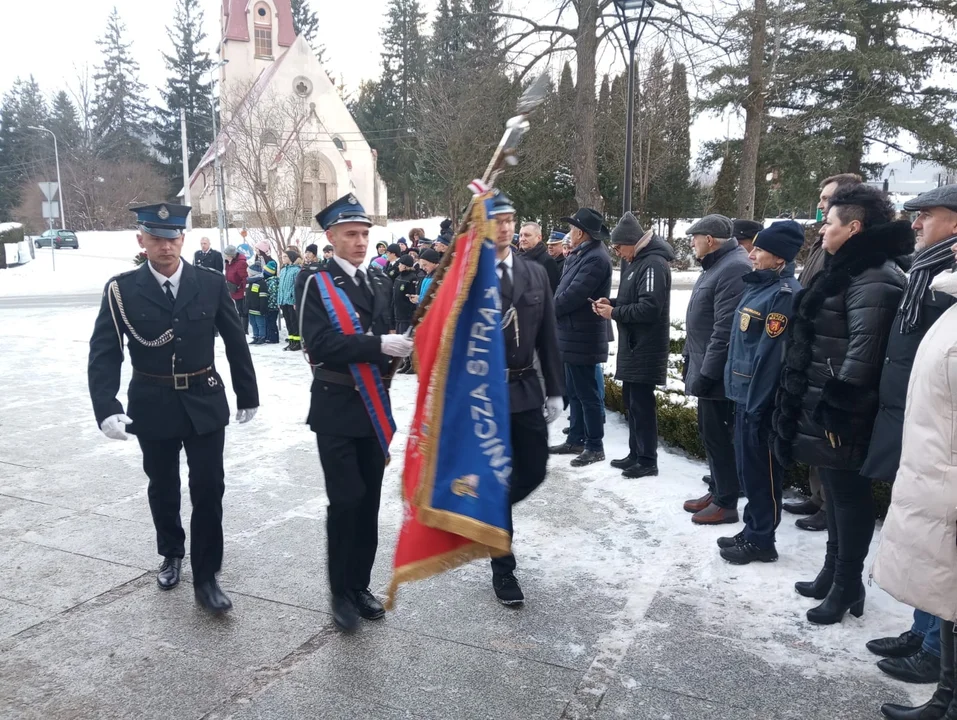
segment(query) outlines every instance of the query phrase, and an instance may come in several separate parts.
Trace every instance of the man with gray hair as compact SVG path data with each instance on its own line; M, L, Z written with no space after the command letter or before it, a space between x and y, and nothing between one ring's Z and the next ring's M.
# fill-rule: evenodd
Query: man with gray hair
M713 214L700 219L689 228L695 254L703 269L693 289L686 315L686 339L684 349L684 378L686 393L698 399L697 410L699 435L706 451L710 472L709 492L703 497L685 502L684 509L694 514L691 520L696 524L738 523L739 484L733 444L734 405L727 397L724 382L724 370L728 355L732 324L744 287L743 277L751 271L748 255L733 237L733 222L723 215Z
M541 226L535 222L526 222L519 231L519 248L524 258L530 261L535 262L542 266L548 277L550 287L553 295L558 285L560 277L558 265L548 252L546 245L543 243Z
M222 273L224 272L224 266L223 255L218 251L210 249L210 241L208 237L202 237L200 243L201 249L195 252L194 257L194 266L207 268Z

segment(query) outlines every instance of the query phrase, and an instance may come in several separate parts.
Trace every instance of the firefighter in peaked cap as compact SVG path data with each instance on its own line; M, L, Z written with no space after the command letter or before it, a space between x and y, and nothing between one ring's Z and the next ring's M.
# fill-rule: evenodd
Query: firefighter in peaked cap
M371 221L354 195L346 195L315 216L335 251L331 260L312 274L301 272L297 280L302 346L313 369L310 409L307 422L315 433L329 502L327 510L328 568L334 622L344 633L356 630L359 617L373 621L384 616L383 606L369 590L378 541L378 516L382 482L394 426L388 393L390 358L406 358L412 353L412 338L392 332L392 285L385 273L365 271Z
M149 479L148 497L157 537L157 552L164 558L156 582L165 591L179 584L186 538L180 516L180 450L185 449L189 469L191 562L196 601L211 612L225 612L233 606L216 581L223 555L222 498L224 491L223 451L229 410L224 382L214 362L214 334L217 330L224 341L240 424L252 419L259 404L256 377L241 322L226 287L223 273L191 265L180 258L189 207L169 203L135 207L139 232L137 239L149 259L138 268L114 277L107 284L90 343L88 383L96 420L104 436L122 441L135 434L142 450L144 471ZM133 368L126 411L118 399L125 340Z

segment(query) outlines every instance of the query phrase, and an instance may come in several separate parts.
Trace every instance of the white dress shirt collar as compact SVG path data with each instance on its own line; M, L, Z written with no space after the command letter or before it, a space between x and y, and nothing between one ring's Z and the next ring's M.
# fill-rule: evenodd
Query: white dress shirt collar
M338 265L350 278L355 279L358 268L348 261L343 259L336 255L333 255L334 260Z
M176 296L181 279L184 264L181 258L176 271L168 278L156 270L148 260L148 266L151 273L159 284L165 291L165 284L168 280L171 286L171 290L175 298Z
M505 258L501 259L502 260L497 259L496 266L500 274L502 270L498 267L502 262L511 274L514 260L512 252L510 248Z

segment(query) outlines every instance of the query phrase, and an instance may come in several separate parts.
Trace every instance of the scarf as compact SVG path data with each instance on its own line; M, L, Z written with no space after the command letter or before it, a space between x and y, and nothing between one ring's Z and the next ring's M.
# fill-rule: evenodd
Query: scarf
M901 319L900 333L909 334L918 328L921 310L921 301L924 295L928 290L933 277L954 263L954 253L952 247L956 238L950 238L918 252L915 256L910 275L905 289L900 307Z

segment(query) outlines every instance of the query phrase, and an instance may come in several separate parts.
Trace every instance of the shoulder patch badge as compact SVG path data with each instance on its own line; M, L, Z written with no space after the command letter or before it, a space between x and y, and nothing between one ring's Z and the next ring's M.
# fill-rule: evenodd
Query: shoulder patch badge
M787 317L779 313L770 313L767 318L766 323L766 331L769 337L774 338L780 336L786 329L788 321Z
M741 332L746 332L750 326L751 316L745 312L741 312L740 317L739 328Z

